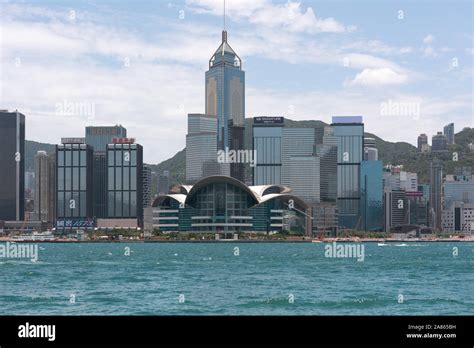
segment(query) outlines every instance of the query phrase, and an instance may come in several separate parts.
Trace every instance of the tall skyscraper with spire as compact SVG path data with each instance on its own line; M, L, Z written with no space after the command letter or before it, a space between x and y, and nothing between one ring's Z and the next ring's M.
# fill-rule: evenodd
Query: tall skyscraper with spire
M235 141L231 141L231 134L237 132L231 132L231 127L243 127L245 120L245 73L242 69L242 60L231 47L227 40L227 32L224 27L222 34L222 43L209 60L209 69L205 75L205 106L206 114L216 116L217 118L217 142L218 150L225 150L226 147L230 148Z

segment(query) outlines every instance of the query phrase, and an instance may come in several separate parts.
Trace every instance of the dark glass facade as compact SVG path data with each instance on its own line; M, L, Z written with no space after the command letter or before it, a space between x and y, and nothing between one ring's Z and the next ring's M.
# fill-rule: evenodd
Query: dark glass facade
M87 144L93 147L94 152L105 152L108 144L112 143L113 138L127 138L127 129L119 125L115 126L92 126L86 127L85 131L86 135L86 144Z
M57 178L57 222L56 226L59 231L65 231L70 229L85 228L94 228L93 209L93 152L92 147L85 144L62 144L56 146Z
M143 182L142 169L143 171L143 150L141 145L135 144L109 144L107 147L107 218L137 218L141 224L143 217L143 194L142 190Z
M264 124L253 124L253 150L256 151L257 159L256 165L253 169L253 185L277 184L281 184L282 156L282 130L283 124L270 125Z
M384 193L384 231L389 232L395 227L403 225L407 225L409 221L408 201L407 200L406 192L402 190L396 190L386 189Z
M337 199L339 219L339 228L353 229L361 227L360 220L360 164L363 159L364 131L364 127L363 123L343 123L343 118L339 117L338 122L332 124L337 142Z
M381 231L383 228L383 191L382 176L383 166L381 161L362 161L360 166L361 190L361 206L360 204L361 213L362 229L366 231Z
M25 129L25 117L22 113L14 112L0 111L0 183L0 220L24 220L25 190Z
M105 152L95 152L93 156L93 169L94 173L93 178L93 214L95 218L107 218L107 160Z
M430 192L429 196L430 202L430 209L434 215L434 219L431 223L431 227L439 229L441 228L442 202L442 195L443 173L443 163L439 160L433 160L430 164Z
M232 121L230 121L230 127L229 125L230 133L230 149L236 150L236 151L244 149L244 136L245 130L244 126L236 126L232 124ZM245 183L245 168L249 164L239 163L230 163L230 176L239 180Z

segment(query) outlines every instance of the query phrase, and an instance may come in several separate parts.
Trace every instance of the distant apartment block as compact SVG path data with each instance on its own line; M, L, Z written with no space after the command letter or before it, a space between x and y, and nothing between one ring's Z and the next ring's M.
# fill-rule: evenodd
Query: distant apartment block
M53 223L56 223L56 161L54 155L50 155L43 151L38 151L34 158L35 172L35 195L34 204L35 220Z
M451 124L446 125L443 130L443 134L446 136L447 140L447 144L450 145L454 144L455 141L454 136L454 123L449 123Z

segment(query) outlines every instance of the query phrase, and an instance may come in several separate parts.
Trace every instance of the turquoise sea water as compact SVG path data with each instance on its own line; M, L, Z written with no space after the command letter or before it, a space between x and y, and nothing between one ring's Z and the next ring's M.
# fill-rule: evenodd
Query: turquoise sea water
M365 259L362 263L352 258L325 258L325 244L297 243L230 243L120 243L40 244L39 259L34 263L28 260L0 259L0 315L329 315L457 315L474 313L474 243L388 243L384 247L374 243L365 243ZM458 256L453 256L453 247L458 248ZM126 247L130 247L130 256L125 255ZM240 249L237 257L235 246ZM74 296L76 303L69 303Z

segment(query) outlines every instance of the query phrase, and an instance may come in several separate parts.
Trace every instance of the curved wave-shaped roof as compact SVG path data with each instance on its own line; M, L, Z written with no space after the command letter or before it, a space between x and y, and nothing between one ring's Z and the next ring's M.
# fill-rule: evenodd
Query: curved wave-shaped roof
M175 194L183 194L185 195L189 193L193 186L192 185L176 184L178 185L174 185L170 190L170 193Z
M283 185L277 184L272 184L270 185L264 185L250 186L250 189L256 193L260 198L260 199L264 196L271 193L266 192L276 188L280 194L286 193L290 193L292 190L288 187Z
M309 205L303 200L295 195L283 193L284 194L270 194L266 195L261 199L260 203L264 203L271 200L276 199L285 199L292 200L299 205L304 208L307 209L309 208Z
M152 207L156 207L160 205L165 199L169 198L174 200L180 204L184 204L186 200L186 195L182 194L164 194L166 195L161 195L155 198L155 199L152 204Z
M251 197L255 199L256 203L260 203L260 196L258 195L244 183L234 178L227 176L211 176L203 179L199 181L194 185L193 185L186 198L186 201L188 201L203 187L210 184L217 183L228 183L232 185L236 186L248 193Z

